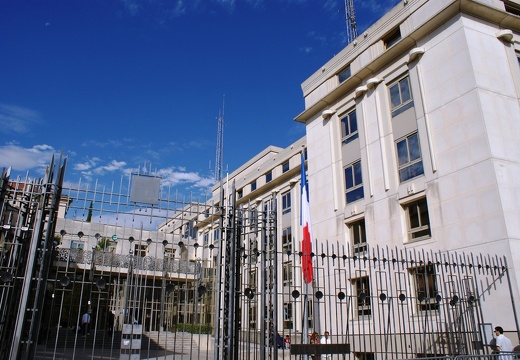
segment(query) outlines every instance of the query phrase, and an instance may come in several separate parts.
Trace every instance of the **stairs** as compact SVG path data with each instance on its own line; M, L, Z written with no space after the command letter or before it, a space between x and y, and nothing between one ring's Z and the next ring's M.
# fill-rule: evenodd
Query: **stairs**
M40 344L37 349L35 359L69 359L73 353L75 359L80 359L84 358L79 354L89 354L89 359L99 356L105 359L119 359L122 335L121 332L115 332L111 334L103 330L91 331L90 335L84 336L69 329L60 328L58 333L51 331L41 335ZM141 347L140 352L142 356L155 354L159 355L182 354L196 353L199 349L199 345L192 334L179 332L163 332L154 331L143 333L141 339Z

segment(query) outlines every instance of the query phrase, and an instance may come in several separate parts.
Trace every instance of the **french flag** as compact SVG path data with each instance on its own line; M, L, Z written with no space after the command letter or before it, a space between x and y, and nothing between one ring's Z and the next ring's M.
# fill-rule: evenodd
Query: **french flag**
M302 243L302 259L301 257L302 265L303 279L306 284L311 283L313 279L312 252L311 229L310 215L309 196L305 167L304 153L302 151L301 158L301 199L300 220L300 224L303 232Z

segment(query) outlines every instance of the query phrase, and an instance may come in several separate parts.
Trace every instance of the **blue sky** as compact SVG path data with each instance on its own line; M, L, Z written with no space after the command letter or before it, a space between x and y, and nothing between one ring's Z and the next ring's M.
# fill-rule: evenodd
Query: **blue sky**
M217 118L224 105L224 169L231 172L269 145L285 147L305 135L305 126L292 120L305 108L300 84L346 45L344 0L46 0L19 0L0 2L0 167L12 167L13 173L39 177L54 152L68 156L66 181L109 184L122 176L145 168L162 176L165 183L186 192L205 193L213 181L217 133ZM399 0L354 0L359 34L400 1Z

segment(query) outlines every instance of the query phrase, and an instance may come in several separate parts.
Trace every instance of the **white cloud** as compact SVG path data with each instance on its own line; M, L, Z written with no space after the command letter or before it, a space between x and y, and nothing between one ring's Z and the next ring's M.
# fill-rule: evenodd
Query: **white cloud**
M18 106L0 103L0 122L2 125L0 131L9 134L15 133L18 134L23 134L29 132L31 126L42 122L40 114L38 112Z
M11 168L16 171L23 171L36 168L41 169L48 165L55 151L50 145L37 145L30 148L23 148L22 146L12 145L0 146L0 167Z
M103 175L108 172L112 173L119 170L123 171L127 163L123 161L119 161L113 160L111 162L106 165L100 166L93 169L93 172L99 175Z
M166 168L164 169L158 170L157 175L162 178L162 185L166 187L183 186L187 187L202 188L210 188L215 182L213 178L209 177L204 177L199 174L195 172L191 172L179 171L173 168Z

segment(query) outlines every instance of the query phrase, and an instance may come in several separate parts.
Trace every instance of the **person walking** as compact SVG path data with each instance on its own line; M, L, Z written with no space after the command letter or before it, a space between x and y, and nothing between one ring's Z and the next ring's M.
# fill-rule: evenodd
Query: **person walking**
M503 328L497 325L494 330L496 337L496 350L499 351L498 360L512 360L513 358L512 354L513 348L512 343L503 333Z
M90 335L89 331L90 331L89 325L90 323L90 315L87 310L87 312L84 313L82 317L82 328L83 336L88 335Z
M322 336L320 340L320 344L331 344L331 340L329 336L330 335L328 331L325 331L323 336ZM332 355L330 354L322 354L321 358L327 360L332 359Z

